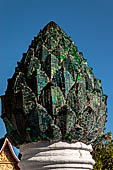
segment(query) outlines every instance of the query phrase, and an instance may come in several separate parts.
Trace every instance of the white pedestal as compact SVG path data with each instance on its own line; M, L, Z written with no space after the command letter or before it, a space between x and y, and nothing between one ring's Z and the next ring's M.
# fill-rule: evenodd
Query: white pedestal
M21 170L92 170L95 163L95 162L92 158L91 154L90 153L92 150L92 146L90 145L86 145L83 143L79 142L70 144L65 142L61 142L54 143L46 141L43 141L39 142L34 142L20 146L20 153L22 154L22 158L20 162L19 161L19 166Z

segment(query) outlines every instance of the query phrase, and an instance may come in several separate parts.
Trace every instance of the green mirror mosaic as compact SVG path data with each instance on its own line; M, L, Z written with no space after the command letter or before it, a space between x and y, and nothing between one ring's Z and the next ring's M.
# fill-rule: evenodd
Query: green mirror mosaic
M31 142L35 142L43 140L51 140L58 141L75 142L80 141L86 144L96 144L100 139L103 134L105 124L107 115L107 108L106 104L107 96L103 94L100 80L95 78L91 68L89 67L86 59L84 59L83 54L79 52L73 41L66 34L56 23L50 21L40 32L37 37L35 37L28 49L27 53L24 53L22 60L18 62L18 66L16 67L15 72L12 78L8 80L8 86L4 96L1 96L2 102L2 118L6 126L8 136L13 145L17 147L23 144Z

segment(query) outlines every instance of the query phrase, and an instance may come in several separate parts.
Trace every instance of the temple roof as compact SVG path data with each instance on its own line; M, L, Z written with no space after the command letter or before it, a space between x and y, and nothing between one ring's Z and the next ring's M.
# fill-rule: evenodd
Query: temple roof
M4 137L0 139L0 155L1 153L5 148L7 144L8 146L8 147L15 161L18 162L20 161L14 152L14 151L11 144L8 139L7 137Z

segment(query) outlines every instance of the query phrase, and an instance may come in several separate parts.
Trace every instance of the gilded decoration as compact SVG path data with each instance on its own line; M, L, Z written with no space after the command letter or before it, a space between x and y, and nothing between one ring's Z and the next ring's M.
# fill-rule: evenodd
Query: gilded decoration
M8 145L6 145L6 146L2 152L1 151L0 158L0 170L17 170L16 165L17 167L17 163L12 156L11 152L8 147Z

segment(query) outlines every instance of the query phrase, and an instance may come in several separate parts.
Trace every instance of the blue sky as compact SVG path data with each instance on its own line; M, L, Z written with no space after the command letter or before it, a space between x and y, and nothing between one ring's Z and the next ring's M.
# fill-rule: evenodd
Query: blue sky
M7 79L12 77L13 74L17 65L17 61L20 61L22 57L22 53L26 52L33 39L39 32L48 22L53 21L57 23L72 39L75 43L79 50L79 51L83 52L84 58L88 59L88 64L93 68L93 72L96 78L102 79L102 85L104 93L108 95L108 99L107 103L108 107L108 116L106 126L106 132L111 130L113 134L113 109L112 105L113 101L113 0L21 0L17 1L13 0L0 0L0 95L4 95L7 85ZM3 137L6 132L3 122L0 117L0 137ZM0 115L1 113L1 108L0 109ZM1 106L1 100L0 105Z

